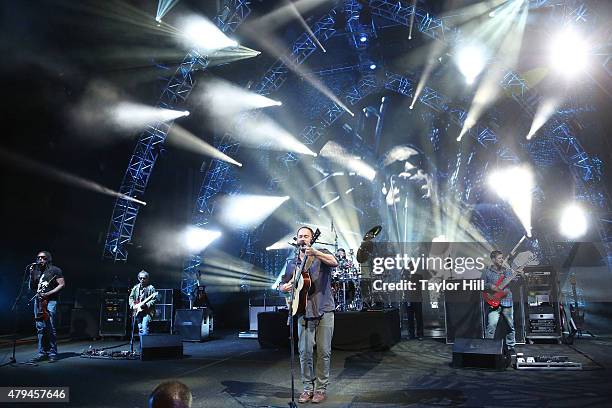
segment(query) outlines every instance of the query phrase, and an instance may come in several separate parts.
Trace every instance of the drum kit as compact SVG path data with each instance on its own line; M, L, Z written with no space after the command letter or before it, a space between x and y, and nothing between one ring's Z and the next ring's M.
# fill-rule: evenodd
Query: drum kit
M332 282L331 284L337 311L361 311L365 308L369 308L372 303L370 293L371 279L362 276L362 272L360 267L360 263L366 262L369 258L372 245L370 241L380 233L382 229L380 226L376 226L366 233L360 246L357 252L357 262L355 262L353 249L349 249L348 258L344 252L337 252L336 256L339 264L332 273Z

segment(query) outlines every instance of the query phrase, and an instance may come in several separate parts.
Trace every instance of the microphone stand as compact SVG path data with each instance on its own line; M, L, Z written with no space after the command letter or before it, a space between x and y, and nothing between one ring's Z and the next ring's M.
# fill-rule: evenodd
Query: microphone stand
M293 288L290 295L290 304L288 309L290 326L289 330L290 334L289 338L291 355L290 361L291 373L291 399L288 403L289 408L297 408L297 405L295 401L295 370L294 366L295 354L294 326L293 304L295 296L295 289L298 284L298 280L301 275L297 275L301 272L301 264L300 262L300 271L297 264L294 270ZM295 251L297 260L299 260L300 247L296 245Z
M16 359L16 344L17 340L18 332L19 313L18 304L21 299L23 294L23 290L28 270L31 274L31 268L37 263L32 263L27 265L24 271L24 274L22 278L20 289L17 295L11 308L11 312L13 312L14 322L14 327L12 347L12 352L11 356L8 361L0 365L1 368L8 365L13 366L17 364L30 365L37 365L36 363L30 362L24 362L18 363Z

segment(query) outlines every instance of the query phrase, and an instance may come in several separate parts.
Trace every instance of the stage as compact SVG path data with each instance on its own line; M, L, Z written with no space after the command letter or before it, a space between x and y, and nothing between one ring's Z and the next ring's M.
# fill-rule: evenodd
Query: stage
M321 407L397 407L401 406L514 407L574 407L578 406L607 407L612 394L609 385L612 380L612 336L599 336L594 339L577 339L575 345L539 344L522 346L518 349L529 355L565 355L583 364L583 371L521 371L511 368L502 372L478 369L454 369L450 367L452 346L436 340L402 340L387 351L354 352L333 350L329 399ZM160 382L170 379L179 379L190 387L194 396L193 407L246 407L285 406L290 396L289 355L285 350L261 349L256 340L238 338L237 333L227 332L210 341L202 343L184 342L184 358L179 360L133 361L117 361L81 358L79 354L90 345L98 348L121 344L117 342L62 342L59 346L59 361L53 364L43 362L36 366L0 367L2 386L70 386L70 406L89 407L145 407L148 393ZM35 354L35 345L20 345L17 350L17 361L24 361ZM10 348L2 348L2 354L10 352Z

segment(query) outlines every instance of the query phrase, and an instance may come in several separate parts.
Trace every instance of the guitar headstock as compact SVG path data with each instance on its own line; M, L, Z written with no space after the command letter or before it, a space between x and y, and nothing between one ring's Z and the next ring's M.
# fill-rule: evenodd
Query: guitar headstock
M321 232L319 228L317 228L316 231L315 231L311 241L310 246L314 245L314 244L321 234Z

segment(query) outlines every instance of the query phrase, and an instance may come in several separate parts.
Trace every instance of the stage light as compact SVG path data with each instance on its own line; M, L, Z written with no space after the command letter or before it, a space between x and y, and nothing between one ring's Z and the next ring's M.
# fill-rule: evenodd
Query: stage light
M527 140L530 140L537 132L548 120L555 112L557 108L560 104L558 100L551 98L542 101L538 107L533 119L531 127L526 137Z
M112 122L123 129L132 130L142 128L148 125L152 125L158 122L166 122L171 121L180 117L184 117L189 115L189 111L182 111L166 109L139 104L128 102L122 102L109 109L108 114Z
M373 63L373 65L372 63L369 67L371 70L375 70L377 66L377 65Z
M217 231L214 231L196 227L188 227L184 233L184 240L186 248L190 251L194 253L198 253L202 251L207 247L214 241L221 236L221 232Z
M178 3L178 0L158 0L158 4L157 9L156 16L155 20L161 23L161 19Z
M342 146L335 142L329 140L323 147L320 152L320 155L341 166L350 171L354 171L358 175L372 181L376 175L376 170L358 157L347 152Z
M196 48L208 53L225 48L238 46L237 42L232 40L219 30L215 24L203 17L195 15L181 18L179 21L178 26L181 32L181 42L186 46L190 48Z
M486 52L483 47L475 44L468 44L460 47L455 54L455 62L461 72L464 76L467 83L470 84L474 83L475 79L482 71L486 64Z
M259 115L255 117L248 117L243 120L238 128L231 128L231 120L226 123L221 123L221 126L228 125L227 131L232 131L234 136L245 146L249 146L274 150L292 152L316 157L318 155L314 152L271 118L265 115Z
M560 222L560 233L569 239L575 239L581 237L586 233L588 225L587 217L583 209L579 206L575 204L569 204L562 212Z
M233 164L242 168L242 164L227 155L221 151L203 140L187 130L175 124L168 133L166 141L167 144L189 151Z
M280 101L273 100L262 95L247 90L222 80L211 80L204 85L201 94L201 99L205 109L212 115L217 117L222 116L231 116L244 111L282 105Z
M568 28L556 34L552 41L550 53L550 63L553 69L560 73L564 76L569 78L585 70L588 64L588 44L578 33L571 28Z
M254 228L261 224L268 217L279 207L291 197L283 196L243 195L236 195L223 198L219 205L221 211L218 221L229 228Z
M501 198L509 203L515 214L522 224L529 238L531 235L531 222L532 192L534 185L533 175L530 169L524 166L517 166L493 171L488 178L489 187Z

